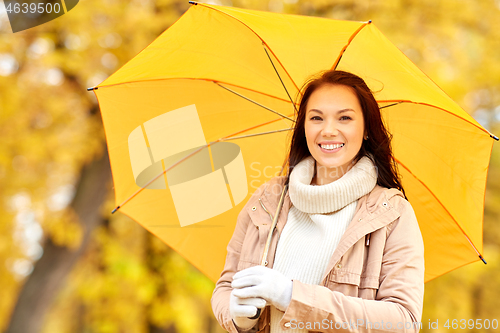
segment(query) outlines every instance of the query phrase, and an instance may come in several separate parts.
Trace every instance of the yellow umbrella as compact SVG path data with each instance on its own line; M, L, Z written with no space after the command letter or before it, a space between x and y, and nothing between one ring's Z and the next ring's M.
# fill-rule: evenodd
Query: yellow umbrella
M393 137L393 150L402 174L404 188L417 216L425 242L426 281L466 264L478 260L482 251L482 226L486 175L494 137L454 102L409 60L370 22L355 22L279 14L195 3L178 21L114 74L93 89L100 104L113 174L117 208L164 241L215 282L224 265L227 244L233 232L238 214L252 193L263 183L279 173L285 157L289 129L293 126L294 108L291 101L304 81L319 71L334 68L355 73L365 79L381 106L384 119Z

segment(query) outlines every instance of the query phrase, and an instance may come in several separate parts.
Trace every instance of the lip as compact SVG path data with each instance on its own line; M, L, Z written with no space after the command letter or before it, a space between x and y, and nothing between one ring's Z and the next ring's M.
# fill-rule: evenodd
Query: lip
M344 147L345 147L345 143L344 146L331 150L329 150L323 149L319 144L318 146L320 150L324 153L328 154L335 153L339 151ZM334 144L343 143L341 142L338 142L334 143L321 143L324 144Z
M323 144L327 145L325 144L341 144L345 142L333 141L323 141L318 143L319 145Z

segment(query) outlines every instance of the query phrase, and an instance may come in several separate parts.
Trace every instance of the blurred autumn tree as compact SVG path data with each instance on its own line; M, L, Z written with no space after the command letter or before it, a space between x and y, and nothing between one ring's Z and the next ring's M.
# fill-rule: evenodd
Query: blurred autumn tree
M213 284L167 247L134 222L120 214L109 215L114 205L102 127L97 102L86 89L99 83L134 56L174 22L190 6L185 0L82 0L71 12L49 23L16 34L4 33L0 35L0 274L0 330L11 332L221 332L208 306ZM383 33L469 113L491 132L500 134L500 52L500 1L488 0L364 0L224 0L218 4L288 13L362 21L372 20ZM497 143L494 147L488 181L485 215L484 256L489 264L475 263L427 283L423 319L424 331L428 331L427 322L439 319L441 330L446 319L500 319L500 300L497 296L500 287L499 226L500 210L500 150ZM8 23L3 19L0 29L9 31Z
M0 229L0 251L2 296L0 300L0 330L10 332L181 332L207 331L216 326L208 301L214 285L178 256L132 221L121 215L110 217L112 202L111 180L99 110L93 93L87 92L86 88L99 83L171 25L190 6L186 1L80 1L76 8L62 17L43 25L16 34L4 33L0 36L0 137ZM5 31L10 27L4 19L1 28Z

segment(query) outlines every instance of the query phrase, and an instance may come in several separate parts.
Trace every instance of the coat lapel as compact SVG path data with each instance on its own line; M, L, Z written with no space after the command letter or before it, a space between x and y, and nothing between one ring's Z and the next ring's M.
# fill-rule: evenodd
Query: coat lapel
M377 185L372 192L360 198L359 200L352 220L342 237L330 260L322 278L322 284L335 265L348 250L356 243L367 235L389 224L399 218L400 214L391 206L388 199L401 192L395 190L387 189Z
M274 218L286 177L278 177L271 180L268 185L262 193L258 195L253 204L248 206L247 209L252 222L259 230L259 235L260 257L263 254L267 237L272 223L272 219L267 212L263 209L262 204ZM279 213L276 229L273 233L272 239L267 257L268 263L267 267L272 268L278 240L287 219L289 210L292 204L288 192L285 195L282 207Z

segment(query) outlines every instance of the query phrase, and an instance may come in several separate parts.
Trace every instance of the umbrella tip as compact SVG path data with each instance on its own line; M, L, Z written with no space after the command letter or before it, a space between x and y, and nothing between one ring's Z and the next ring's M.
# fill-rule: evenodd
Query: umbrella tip
M488 264L487 263L483 257L481 256L483 255L479 255L479 257L483 262L484 264Z
M497 141L499 141L499 138L497 136L490 134L490 138L491 137Z
M370 20L369 19L368 24L371 24L372 22L372 20Z
M119 206L118 206L114 209L112 209L114 210L110 213L113 214L121 207Z
M97 87L91 87L86 89L88 90L86 91L91 91L96 90L99 88Z
M189 4L196 5L197 5L197 2L193 1L189 1Z

